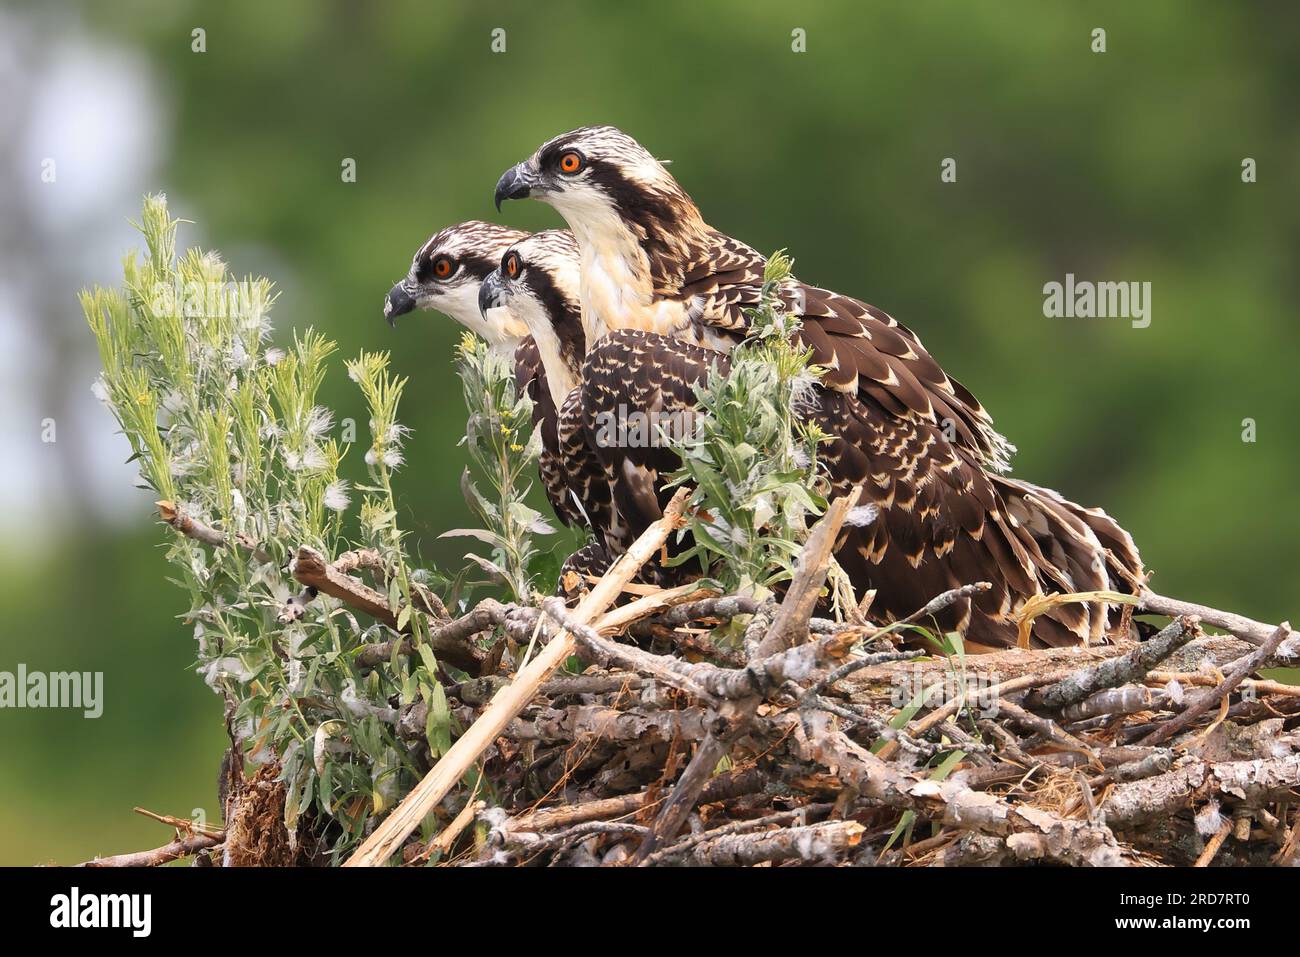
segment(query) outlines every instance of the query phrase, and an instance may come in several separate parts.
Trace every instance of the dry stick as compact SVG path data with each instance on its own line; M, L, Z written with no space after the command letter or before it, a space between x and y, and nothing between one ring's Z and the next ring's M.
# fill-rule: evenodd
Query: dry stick
M478 675L488 657L488 652L475 646L470 640L475 635L503 622L508 609L495 600L488 598L482 600L467 614L430 630L427 642L437 657L472 675ZM394 640L363 645L355 661L360 668L371 668L393 656ZM414 650L411 638L397 639L400 654L408 655ZM368 587L356 582L361 589Z
M155 502L161 519L180 533L197 541L217 547L226 547L228 543L226 534L203 523L189 516L182 507L169 500ZM271 555L259 547L247 536L238 535L235 543L258 562L267 563L273 560Z
M657 788L653 794L650 790L580 803L547 808L538 808L524 812L506 822L504 829L509 832L525 831L538 832L592 820L618 818L656 804L663 798ZM700 803L728 800L762 791L766 783L765 776L752 767L713 777L701 793Z
M827 575L829 557L845 518L858 500L861 490L860 485L834 502L808 536L789 587L770 628L750 658L756 660L768 657L788 647L802 643L808 636L808 623Z
M673 607L695 595L703 589L695 582L673 588L660 589L614 609L603 615L591 629L572 618L563 600L557 596L541 597L542 611L532 608L518 609L515 613L519 620L525 622L530 633L536 626L538 617L542 619L542 633L549 638L554 631L547 617L561 626L574 625L591 634L598 645L602 644L601 636L618 634L645 617Z
M857 847L866 828L856 821L831 821L812 825L778 829L756 834L730 834L703 842L691 851L691 862L706 866L748 866L769 861L796 860L811 864L832 864L841 855Z
M803 821L810 815L829 813L835 806L830 803L814 803L774 813L763 817L734 821L683 839L650 855L646 861L647 866L659 865L687 854L699 845L722 837L764 829L796 819Z
M1108 715L1125 715L1145 711L1158 710L1166 704L1168 697L1163 690L1150 688L1144 685L1130 684L1097 692L1079 702L1062 708L1060 714L1062 721L1072 723Z
M466 772L509 723L530 702L546 678L572 654L576 641L566 632L561 632L499 693L475 723L459 739L348 860L343 866L378 866L383 864ZM676 494L661 518L650 526L580 602L573 617L587 623L611 604L644 563L652 558L678 524L690 490L684 489Z
M1139 746L1151 746L1161 743L1188 726L1207 711L1219 705L1250 674L1259 668L1291 634L1289 623L1283 622L1261 646L1235 663L1223 682L1173 718L1162 724L1138 742Z
M1095 751L1083 741L1063 729L1050 719L1036 715L1003 698L999 698L996 703L996 708L1000 714L1057 744L1082 752L1095 758Z
M648 800L648 792L638 792L581 803L529 811L508 820L503 829L509 832L533 832L538 833L558 827L565 827L589 821L622 817L640 810Z
M752 597L743 595L715 596L703 597L689 604L681 605L658 617L652 624L667 628L685 625L693 621L706 618L713 618L728 620L744 615L755 614L761 603Z
M1106 660L1094 666L1080 670L1064 680L1027 696L1025 702L1027 708L1042 707L1056 710L1081 701L1098 691L1139 680L1157 664L1200 633L1194 617L1181 616L1149 640L1140 644L1123 657Z
M690 583L674 588L662 589L611 610L600 619L596 629L600 634L612 634L620 632L627 627L647 615L654 614L665 608L671 608L696 596L703 590L697 583Z
M387 582L396 574L375 548L364 548L345 552L337 556L332 564L335 569L348 574L359 567L379 572ZM411 582L411 592L412 602L423 611L437 619L450 620L452 616L440 598L426 586L418 582Z
M812 685L804 694L817 695L854 673L864 668L887 662L901 661L930 656L928 652L921 650L910 651L886 652L867 655L842 666ZM977 582L946 591L932 599L924 606L906 617L893 622L894 626L906 625L937 614L959 600L989 590L992 586L987 582Z
M436 852L447 854L461 833L474 819L477 813L485 807L484 802L474 800L477 793L477 787L461 811L446 828L437 835L415 858L416 862L426 861Z
M1006 844L1019 858L1055 858L1067 863L1109 866L1130 862L1131 855L1105 826L1070 819L1034 806L1015 804L986 793L974 791L957 778L942 783L923 778L887 763L828 724L803 722L798 715L789 714L773 719L773 724L792 727L791 746L796 756L833 768L841 782L856 787L862 798L904 810L911 810L946 825L985 832L1006 839Z
M336 598L378 620L393 630L397 630L397 615L389 606L386 596L329 564L321 553L305 545L299 547L293 566L293 577L303 584Z
M158 866L194 854L222 843L225 839L224 831L217 834L203 834L197 833L184 837L178 837L167 845L150 850L98 858L85 862L78 866L91 868L114 867L145 867Z
M796 567L791 584L766 635L758 644L750 660L756 662L806 641L808 637L808 622L827 574L832 549L847 514L857 502L861 489L856 486L849 494L835 501L809 535ZM717 709L718 722L699 746L633 857L633 865L643 865L661 842L675 837L697 800L701 791L721 760L747 729L762 699L762 695L753 695L737 701L725 700Z
M1197 617L1204 623L1227 631L1246 642L1258 646L1269 640L1276 631L1276 626L1262 623L1243 616L1197 604L1169 598L1145 590L1140 596L1138 611L1164 615L1172 618L1183 617Z
M1220 828L1207 842L1203 851L1198 857L1193 866L1197 868L1205 868L1209 866L1234 827L1234 821L1230 818L1225 820Z
M946 591L931 599L926 605L904 618L897 620L894 624L899 625L910 624L938 614L960 599L967 598L990 590L992 586L991 582L979 581Z
M216 826L201 824L195 820L157 813L138 806L131 809L136 813L161 823L166 824L180 831L202 833L209 836L220 835L224 833L224 829Z
M317 551L307 546L300 546L293 564L293 576L304 585L335 598L381 622L394 631L398 631L398 616L390 607L386 596L345 573L350 568L371 566L366 552L348 552L331 564ZM488 657L488 652L475 646L468 640L473 635L504 620L505 608L494 600L485 599L466 615L431 629L427 642L436 655L458 669L477 676ZM358 667L370 668L391 657L393 642L381 642L363 646L357 659ZM417 592L416 604L431 615L444 606L430 593ZM409 654L413 649L409 638L400 639L402 654Z
M653 740L669 741L676 739L687 741L703 740L714 717L702 708L676 708L659 711L619 710L604 704L575 705L565 709L541 708L536 716L527 720L520 718L512 719L504 734L517 741L568 742L645 742Z
M1073 674L1076 669L1064 669L1053 672L1025 675L997 684L981 690L981 697L991 698L995 696L1004 697L1010 693L1060 681ZM955 715L965 703L961 695L915 722L914 726L910 723L902 729L915 736L919 736L939 724ZM900 745L897 740L887 741L875 755L880 758L886 760L894 755Z
M1147 681L1159 684L1166 684L1172 681L1191 686L1208 686L1217 685L1218 681L1210 675L1193 672L1175 672L1153 671L1146 676ZM1274 695L1289 697L1300 697L1300 685L1287 684L1273 680L1259 679L1245 679L1240 686L1244 690L1253 691L1257 696Z

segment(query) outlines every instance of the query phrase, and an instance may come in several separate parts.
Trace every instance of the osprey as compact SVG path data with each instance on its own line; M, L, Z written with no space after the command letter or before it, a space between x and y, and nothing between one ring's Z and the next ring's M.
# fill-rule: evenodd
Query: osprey
M560 444L559 412L562 402L555 401L556 389L551 386L537 341L529 334L525 320L503 304L486 303L479 297L485 279L495 272L505 252L530 236L528 232L483 222L470 221L445 228L430 238L416 253L407 277L393 286L386 299L383 313L391 325L400 316L417 309L437 309L479 335L495 350L508 355L513 352L516 388L528 394L533 404L533 427L542 433L542 450L538 462L544 489L558 517L567 525L587 526L588 519L571 494L563 463L565 454ZM568 256L552 255L545 262L551 290L568 290L575 315L577 310L577 268L576 247L572 247ZM549 251L563 245L555 234L543 243ZM599 498L595 491L589 507L598 510ZM604 485L606 503L608 499L608 485Z
M579 382L588 339L581 321L579 286L578 247L569 231L548 230L519 239L502 254L499 267L482 280L477 301L484 317L504 310L524 325L540 359L541 371L532 379L549 392L544 400L559 413L542 423L544 448L552 451L539 465L548 495L565 524L590 526L620 552L631 542L612 508L610 491L603 465L590 444L582 413Z
M876 608L892 619L912 611L943 590L983 580L993 588L956 604L939 618L940 627L961 629L972 647L1005 647L1016 642L1018 611L1031 596L1063 591L1135 590L1142 582L1142 566L1131 537L1101 510L1081 508L1051 491L1005 477L1014 448L995 430L990 416L969 391L946 374L913 333L881 309L790 278L776 291L786 312L801 322L796 334L823 372L808 415L832 436L821 456L837 494L860 485L863 501L879 509L874 522L845 531L835 555L858 589L877 588ZM745 244L710 227L672 174L635 140L611 126L581 128L554 138L499 178L495 201L534 196L553 206L567 222L580 248L582 321L614 330L590 351L584 372L589 412L616 402L687 403L709 364L747 338L750 310L761 303L765 258ZM1112 610L1102 602L1056 606L1035 620L1032 637L1039 644L1057 645L1102 639ZM625 449L599 448L614 481L631 479L647 458ZM628 520L640 525L655 516L644 490L619 491L614 495Z
M392 287L385 300L384 315L390 325L395 326L398 317L419 309L435 309L452 318L482 338L495 349L507 354L513 352L527 333L526 326L503 309L482 313L479 308L478 295L482 280L496 268L505 249L529 234L525 231L479 221L468 221L441 229L421 246L414 256L407 276Z

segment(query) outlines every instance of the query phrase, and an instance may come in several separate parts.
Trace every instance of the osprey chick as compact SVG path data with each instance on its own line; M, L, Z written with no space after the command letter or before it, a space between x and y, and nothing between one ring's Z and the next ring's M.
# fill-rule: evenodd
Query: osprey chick
M495 273L505 251L530 237L529 232L477 221L470 221L447 227L432 236L416 253L407 277L393 286L386 299L383 313L393 326L397 317L418 309L439 310L486 340L495 349L513 357L516 388L529 396L533 404L533 427L542 434L542 448L538 465L547 496L561 521L580 526L588 524L564 483L564 452L559 443L559 410L562 403L555 401L539 348L523 318L503 303L485 302L480 298L484 279ZM567 260L555 256L547 262L553 285L571 290L574 313L577 309L577 262L575 249ZM575 377L566 373L563 382L572 383ZM559 242L553 236L545 245L552 246Z
M993 583L989 591L954 605L939 624L964 631L971 646L1005 647L1016 640L1016 613L1029 597L1047 592L1134 588L1142 578L1141 564L1129 535L1100 510L1082 508L1047 490L1002 477L1014 448L995 430L991 418L970 392L946 374L913 333L881 309L790 278L777 291L787 314L800 320L798 338L812 351L812 361L825 370L809 416L832 436L821 457L839 494L858 484L879 515L870 525L848 529L835 554L859 590L878 588L876 606L891 618L910 612L944 589L983 580ZM607 394L594 404L608 406L621 387L627 395L684 396L707 368L696 349L726 353L749 334L749 311L762 301L765 258L745 244L712 228L669 171L635 140L611 126L581 128L555 137L499 178L495 201L533 196L555 207L571 228L580 248L583 323L615 330L589 353L585 379L604 382ZM1036 619L1033 636L1042 645L1101 639L1109 612L1101 603L1058 607ZM662 375L662 384L617 380L630 355L639 356L639 376ZM600 449L615 477L637 471L620 467L620 449ZM624 513L643 525L653 511L633 512L629 503ZM621 510L634 498L648 499L614 489Z
M407 276L392 287L385 300L384 315L390 325L395 325L398 317L416 310L433 309L443 313L472 331L498 350L513 351L527 332L522 322L515 319L505 310L480 313L478 297L482 280L496 268L505 249L530 234L524 231L480 221L469 221L446 227L435 234L415 253Z
M550 230L524 237L509 247L501 257L500 264L481 284L478 302L484 316L503 311L524 324L540 359L542 374L535 377L548 392L546 397L533 396L536 409L545 400L559 413L540 423L546 455L539 464L547 493L559 517L568 525L593 527L608 541L617 541L621 548L629 544L611 506L611 497L603 466L590 445L582 414L579 383L587 342L580 318L578 249L570 232L563 230Z

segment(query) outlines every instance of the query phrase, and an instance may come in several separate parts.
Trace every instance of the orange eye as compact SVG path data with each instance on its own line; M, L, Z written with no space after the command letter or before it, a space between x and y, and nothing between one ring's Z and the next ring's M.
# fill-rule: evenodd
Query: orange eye
M515 278L518 274L520 270L520 263L517 254L512 253L507 256L505 264L505 271L508 277Z
M559 167L562 172L572 175L577 173L583 168L584 162L582 155L575 151L568 151L561 156L559 163Z
M433 271L435 276L441 279L445 279L449 277L455 269L450 258L446 256L440 256L435 261L433 265Z

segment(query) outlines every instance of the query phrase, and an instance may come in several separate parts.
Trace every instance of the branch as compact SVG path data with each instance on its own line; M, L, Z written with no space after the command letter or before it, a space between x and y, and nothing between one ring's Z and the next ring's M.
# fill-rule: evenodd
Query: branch
M1184 617L1197 618L1206 624L1228 631L1242 640L1257 646L1263 644L1274 634L1277 626L1262 623L1246 617L1206 606L1165 597L1145 590L1140 596L1138 611L1159 614L1174 618Z
M225 831L214 834L195 833L183 837L179 836L167 845L150 850L105 857L97 857L78 866L94 868L123 867L154 867L191 855L223 843L225 839Z
M827 575L832 551L845 518L857 502L861 492L861 486L854 486L848 494L834 501L809 535L801 553L792 580L770 628L750 658L765 658L785 648L807 640L809 630L808 623Z
M1025 703L1027 707L1041 707L1057 710L1081 701L1100 690L1141 680L1152 668L1198 634L1197 619L1185 616L1181 616L1149 640L1141 643L1122 658L1110 659L1090 668L1084 669L1053 685L1030 694Z
M567 659L574 649L575 641L571 635L563 633L554 638L516 677L512 683L500 691L477 721L458 739L439 761L347 861L344 866L378 866L386 861L432 809L465 774L481 754L533 697L546 678ZM683 488L674 497L659 520L652 524L615 563L597 585L583 597L573 616L585 624L608 607L645 562L651 559L679 524L689 491Z
M1139 742L1140 746L1153 746L1159 744L1185 728L1207 711L1217 706L1250 674L1257 670L1291 634L1289 623L1283 622L1259 648L1236 663L1223 681L1210 693L1204 695L1175 717L1163 723Z
M1130 827L1169 816L1210 798L1238 801L1247 806L1261 805L1288 798L1292 790L1300 786L1300 754L1291 754L1280 758L1217 763L1201 759L1193 759L1166 773L1133 782L1116 784L1100 807L1112 827Z
M510 608L489 597L479 602L469 613L430 630L427 642L437 657L477 678L490 654L472 643L473 636L504 623ZM372 643L361 647L356 660L360 668L371 668L391 658L396 644L400 655L409 655L416 649L410 637L384 642Z
M163 500L155 503L158 508L161 520L183 535L214 547L225 548L229 544L226 534L189 516L181 506L168 500ZM235 540L239 548L261 563L270 563L274 558L247 536L240 534Z

